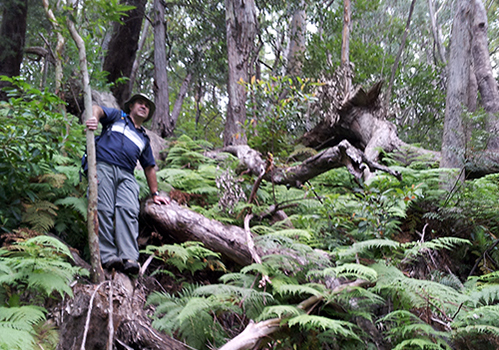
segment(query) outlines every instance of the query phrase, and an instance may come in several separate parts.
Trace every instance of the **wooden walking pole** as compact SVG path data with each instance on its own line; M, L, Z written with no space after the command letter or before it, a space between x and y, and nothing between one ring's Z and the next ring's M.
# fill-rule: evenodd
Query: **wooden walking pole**
M96 165L95 142L94 131L87 128L86 132L88 171L88 182L89 186L88 197L87 222L89 245L92 270L91 271L91 278L94 283L100 283L104 281L105 277L100 260L100 253L98 235L98 230L99 226L97 212L97 176ZM68 17L67 22L70 33L78 48L79 52L80 67L83 79L84 97L84 124L92 115L92 104L91 91L88 72L85 45L83 40L77 32L74 24Z

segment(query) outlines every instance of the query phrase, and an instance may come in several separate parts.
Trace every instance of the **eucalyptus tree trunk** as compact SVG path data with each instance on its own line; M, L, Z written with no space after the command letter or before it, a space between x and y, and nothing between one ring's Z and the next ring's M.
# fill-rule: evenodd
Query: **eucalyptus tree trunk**
M413 13L416 0L412 0L410 7L408 16L405 28L396 58L391 70L390 80L387 89L385 101L385 115L388 110L388 107L390 103L395 77L406 42Z
M496 80L493 75L488 46L487 31L488 27L487 14L482 0L474 0L475 13L474 14L472 51L474 71L483 107L488 114L488 119L486 127L491 136L488 146L488 150L497 152L499 149L499 122L497 113L499 113L499 92Z
M134 86L137 74L140 64L140 54L136 55L136 56L132 66L132 68L130 76L129 87L129 91L133 91L133 86ZM147 19L144 23L144 24L141 36L138 44L138 48L137 52L140 53L143 49L144 45L149 34L150 23Z
M247 139L243 127L246 117L246 93L245 86L240 83L249 81L249 64L254 47L254 41L256 34L256 27L257 23L256 12L256 8L254 0L225 0L226 10L226 29L229 71L228 72L228 95L229 99L227 107L227 113L224 134L224 145L232 145L247 144Z
M107 77L108 81L114 83L120 78L130 78L133 65L137 52L142 24L145 14L145 5L148 0L122 0L120 3L136 7L127 13L123 18L123 24L118 23L114 23L112 36L108 45L108 50L105 57L103 65L103 70L109 73ZM116 85L111 89L120 107L129 98L131 94L129 82L123 82Z
M435 6L434 0L428 0L428 4L430 21L432 33L437 50L437 54L436 56L441 63L446 63L446 53L445 48L443 44L443 40L440 26L438 24L434 6Z
M352 82L351 75L352 75L349 58L350 37L351 25L351 7L350 0L344 0L344 16L342 38L341 61L341 65L343 69L344 73L344 95L347 99L349 93L351 89Z
M442 158L440 166L444 168L454 168L463 169L465 162L465 151L466 139L464 122L463 118L468 103L471 60L471 42L472 38L470 29L472 24L473 16L473 3L468 0L458 0L456 3L456 14L453 23L451 35L450 55L448 63L448 77L446 104L442 148ZM463 179L462 174L459 179Z
M290 37L287 55L287 59L286 74L290 76L299 76L302 71L301 55L305 52L306 44L305 40L306 26L306 7L307 5L304 0L300 0L298 7L294 12L291 20L289 37Z
M100 259L100 252L98 234L99 225L97 211L97 191L98 193L97 182L96 157L94 131L87 129L86 133L88 165L88 179L89 187L88 196L87 223L91 264L91 278L94 283L99 283L103 282L105 278ZM87 66L86 51L84 41L78 33L73 22L68 17L67 24L70 32L79 52L80 67L82 75L84 94L84 105L85 109L84 120L85 121L92 117L92 97Z
M154 93L155 97L156 111L152 121L151 130L160 136L165 137L172 135L174 124L171 120L169 102L169 97L166 50L166 32L165 9L162 0L154 0L154 88Z
M27 22L28 0L6 0L2 3L3 10L0 31L0 75L4 75L9 77L18 76L20 73L20 69L23 57L23 53L25 41ZM7 86L8 82L0 81L0 89ZM0 90L0 100L6 100L5 94Z

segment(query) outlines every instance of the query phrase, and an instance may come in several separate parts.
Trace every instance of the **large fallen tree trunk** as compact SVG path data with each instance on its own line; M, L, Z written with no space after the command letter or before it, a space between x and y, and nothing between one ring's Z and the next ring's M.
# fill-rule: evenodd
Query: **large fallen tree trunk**
M162 235L168 235L178 242L193 241L202 242L206 248L220 253L231 260L243 266L248 265L252 263L252 257L248 245L246 234L243 228L235 226L222 224L218 221L209 219L202 215L179 205L173 201L167 205L157 205L150 199L144 203L141 214L146 222Z
M380 162L380 150L388 153L393 152L403 155L404 160L409 153L412 159L423 157L428 160L435 161L440 161L440 153L412 146L404 142L398 137L395 125L387 120L380 102L382 82L375 83L367 92L359 86L344 103L334 96L337 92L334 84L327 80L320 90L318 99L322 103L315 109L320 109L321 121L310 131L303 135L300 141L305 146L320 150L340 144L343 140L347 140L355 147L365 154L365 158L372 162Z

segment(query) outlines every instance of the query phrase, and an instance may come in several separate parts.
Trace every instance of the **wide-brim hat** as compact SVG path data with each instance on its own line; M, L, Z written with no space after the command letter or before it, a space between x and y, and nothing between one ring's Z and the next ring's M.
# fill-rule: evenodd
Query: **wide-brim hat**
M138 98L143 99L147 101L149 105L149 113L147 117L144 122L146 122L151 119L154 113L156 108L154 102L146 95L142 93L138 93L138 94L133 95L130 99L125 102L123 111L128 114L130 113L130 105L134 103Z

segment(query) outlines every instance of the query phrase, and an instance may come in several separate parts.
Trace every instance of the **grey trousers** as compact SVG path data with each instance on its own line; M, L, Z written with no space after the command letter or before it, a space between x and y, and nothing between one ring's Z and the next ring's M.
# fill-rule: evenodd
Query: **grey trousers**
M139 256L137 239L138 237L138 216L140 211L139 194L139 186L134 175L116 166L102 162L98 162L97 167L98 189L98 208L99 230L99 241L101 260L103 264L114 258L137 260Z

